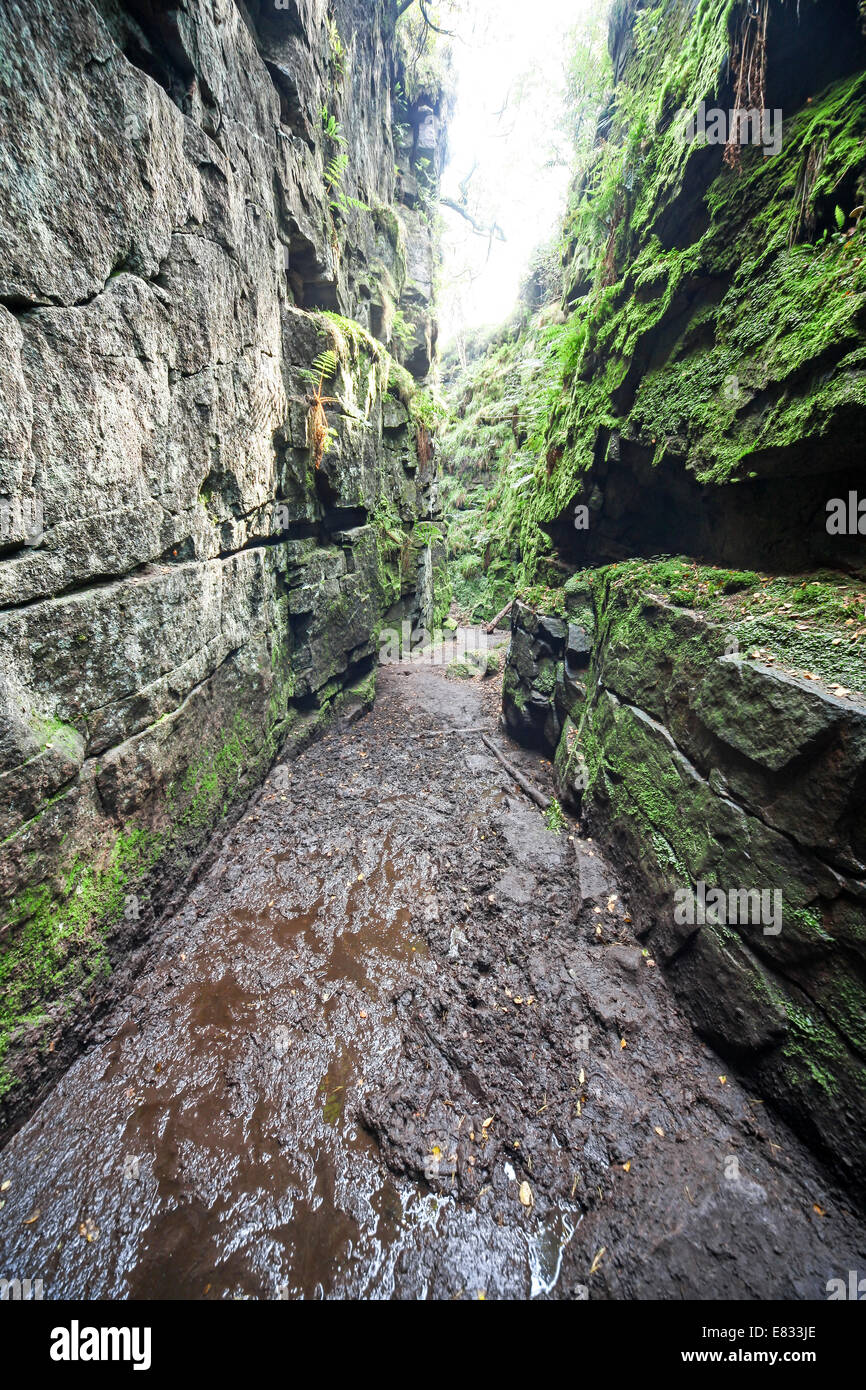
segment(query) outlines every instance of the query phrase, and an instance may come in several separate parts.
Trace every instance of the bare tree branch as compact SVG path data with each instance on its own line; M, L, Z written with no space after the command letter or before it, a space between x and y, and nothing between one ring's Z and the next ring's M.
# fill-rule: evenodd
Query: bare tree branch
M425 21L429 27L435 32L443 36L454 38L458 37L457 33L440 28L431 20L426 7L426 0L419 0L420 8Z
M418 0L422 16L427 26L436 33L446 37L460 38L455 32L444 29L435 24L430 17L427 7L426 0ZM398 0L398 6L396 18L398 21L406 11L414 4L416 0Z
M463 180L459 183L459 187L461 195L461 201L464 205L467 203L469 194L469 185L478 167L478 160L476 158L470 171Z
M497 121L501 120L508 108L510 104L513 87L513 83L509 88L504 102L501 108L498 112L493 112L492 114Z
M457 213L471 224L476 234L503 242L507 240L503 231L498 224L484 225L477 221L464 205L451 198L441 196L440 203Z

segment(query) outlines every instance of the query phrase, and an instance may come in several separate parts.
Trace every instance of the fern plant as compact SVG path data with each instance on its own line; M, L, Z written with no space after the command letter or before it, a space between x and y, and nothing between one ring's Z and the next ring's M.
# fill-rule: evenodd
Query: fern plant
M338 189L345 175L349 162L349 156L344 151L334 155L328 162L325 169L325 182L329 191Z
M331 60L338 77L343 78L345 74L345 67L346 53L336 21L333 17L329 16L327 21L329 44L331 52Z
M324 407L327 404L337 403L336 398L323 396L323 392L326 380L330 380L336 374L338 363L336 352L332 350L326 350L317 356L311 368L304 371L303 376L315 386L310 399L310 411L308 419L308 429L309 441L313 451L315 469L319 470L326 452L337 433L329 426Z
M355 210L369 213L371 210L368 205L348 194L341 185L349 164L349 156L344 152L340 152L332 157L326 166L325 173L325 180L326 188L331 197L331 208L340 212L345 216L350 210Z
M328 350L319 354L315 359L311 367L302 369L301 374L303 380L308 384L320 390L324 387L325 383L335 376L338 368L338 360L336 352L332 350Z
M348 194L342 185L349 165L349 156L343 148L335 152L326 163L324 177L326 190L330 196L331 210L340 212L344 217L352 210L368 213L372 210L367 204ZM345 146L347 142L341 125L326 106L322 106L320 114L324 133L327 139L336 146Z
M326 106L322 106L320 114L322 122L323 131L327 138L335 144L345 145L346 143L341 124L336 119Z

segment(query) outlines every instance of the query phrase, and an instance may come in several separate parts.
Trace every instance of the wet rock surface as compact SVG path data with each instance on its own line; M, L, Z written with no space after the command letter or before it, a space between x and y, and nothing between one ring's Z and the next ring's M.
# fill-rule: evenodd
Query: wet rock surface
M561 728L555 758L557 794L603 842L633 896L637 936L665 968L701 1036L748 1076L748 1083L850 1182L862 1164L866 999L863 964L866 812L864 663L859 645L860 584L826 574L809 592L825 597L824 609L804 610L802 589L783 577L634 562L569 580L556 598L567 622L516 602L503 685L503 717L511 735L529 746L550 748L552 733ZM719 890L725 902L718 920L677 908L702 883ZM707 595L714 584L721 596L715 603ZM675 587L684 574L695 587Z
M813 1157L747 1093L683 1020L663 975L634 939L631 913L597 845L570 830L555 836L479 739L495 730L496 681L446 681L443 667L384 668L373 712L345 723L268 780L103 1032L1 1154L0 1266L6 1275L43 1276L46 1296L191 1298L280 1297L825 1298L827 1280L864 1263L866 1235ZM506 755L543 785L549 765L508 745Z
M103 942L115 970L128 953L124 897L136 897L141 940L225 816L259 783L284 737L371 674L381 625L412 618L429 628L447 596L439 596L434 448L409 415L414 382L428 371L436 333L432 297L435 232L407 187L422 164L432 189L445 154L445 116L434 93L395 105L403 70L385 0L163 6L118 0L11 0L0 11L0 192L0 781L0 955L0 1127L20 1119L60 1058L55 1019L82 1039L103 996ZM319 383L327 399L328 450L316 460L310 409L323 353L334 367ZM327 174L342 147L339 197ZM394 341L394 322L404 323L403 348Z
M585 698L586 675L591 653L591 630L577 622L538 612L530 605L517 600L513 606L511 616L511 639L504 677L503 715L508 733L525 746L542 749L552 755L556 751L567 719ZM572 597L576 607L580 608L583 594L577 593ZM590 615L580 612L585 622Z

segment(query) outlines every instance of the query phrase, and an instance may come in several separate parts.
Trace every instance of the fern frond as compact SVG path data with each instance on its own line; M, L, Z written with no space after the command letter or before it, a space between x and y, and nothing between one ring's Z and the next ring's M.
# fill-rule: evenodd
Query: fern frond
M351 210L367 213L371 213L371 208L362 201L344 193L341 193L338 199L332 201L332 207L344 213Z
M318 392L324 383L336 375L338 367L338 360L336 352L331 349L318 354L311 367L302 369L300 373L302 379Z
M313 364L313 368L319 376L325 379L329 379L336 374L338 364L337 353L333 350L327 350L318 355Z
M348 168L349 158L344 151L332 157L325 168L325 179L327 187L332 189L337 187L341 182Z

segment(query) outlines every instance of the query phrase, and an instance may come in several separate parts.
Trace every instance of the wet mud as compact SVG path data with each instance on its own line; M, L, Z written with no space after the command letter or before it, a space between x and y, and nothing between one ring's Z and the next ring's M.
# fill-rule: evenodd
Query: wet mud
M681 1016L664 977L633 936L626 885L616 883L599 847L572 826L557 836L479 739L483 730L542 787L550 770L497 733L497 682L448 680L442 668L384 667L373 712L333 731L270 781L224 843L217 860L173 920L98 1042L82 1055L0 1155L0 1276L43 1278L45 1298L664 1298L825 1299L827 1281L866 1264L864 1228L814 1157L738 1083Z

